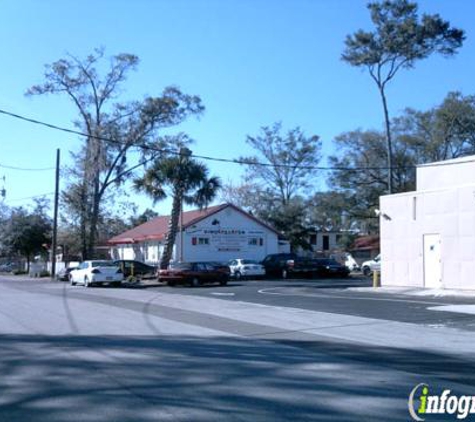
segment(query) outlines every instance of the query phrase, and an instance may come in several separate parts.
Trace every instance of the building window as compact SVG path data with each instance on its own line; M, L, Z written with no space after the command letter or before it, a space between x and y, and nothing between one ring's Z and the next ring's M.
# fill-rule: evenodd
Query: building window
M198 245L209 245L209 238L205 237L207 238L198 238Z
M415 221L417 218L417 197L413 197L412 206L412 219Z
M310 237L310 244L315 246L316 244L317 246L317 235L315 234L311 234Z
M259 238L255 237L257 238L249 238L248 241L248 245L251 246L263 246L264 242L264 240L263 238Z
M322 249L325 251L329 250L330 249L329 244L329 235L323 235L322 237L323 245Z
M193 246L198 245L209 245L209 238L205 237L202 238L192 237L191 242Z

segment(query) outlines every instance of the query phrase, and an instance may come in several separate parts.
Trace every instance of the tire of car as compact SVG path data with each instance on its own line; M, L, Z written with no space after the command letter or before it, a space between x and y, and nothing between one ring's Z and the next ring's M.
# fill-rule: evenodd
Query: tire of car
M241 273L239 272L241 271L236 271L234 275L236 280L240 280L242 277Z
M77 285L76 284L76 282L74 281L72 276L69 276L70 285L73 286Z
M195 277L194 278L190 280L192 281L190 283L191 287L198 287L200 284L199 278Z
M364 266L362 269L362 271L364 275L364 276L368 277L370 276L372 272L370 268L368 266Z
M119 282L116 282L112 283L112 286L116 288L121 287L121 284L123 283Z
M227 280L221 280L220 282L220 286L226 286L227 284Z

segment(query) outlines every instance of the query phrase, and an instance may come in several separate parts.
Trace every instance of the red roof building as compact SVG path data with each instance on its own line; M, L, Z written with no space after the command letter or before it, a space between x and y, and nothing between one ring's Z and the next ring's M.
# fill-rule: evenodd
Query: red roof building
M225 261L236 258L263 259L267 254L279 252L279 233L273 228L241 209L231 204L222 204L203 209L183 212L181 219L182 229L178 234L175 244L174 259L184 261ZM164 246L164 242L169 228L170 216L160 216L112 238L107 242L111 247L111 254L114 259L135 259L151 263L158 263Z

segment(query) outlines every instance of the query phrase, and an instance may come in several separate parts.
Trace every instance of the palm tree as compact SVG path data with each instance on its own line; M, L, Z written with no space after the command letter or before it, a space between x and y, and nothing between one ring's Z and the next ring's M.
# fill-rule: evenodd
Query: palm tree
M157 159L150 168L146 170L144 176L134 181L135 188L139 191L143 191L151 197L155 203L170 196L173 198L172 209L164 251L160 261L160 268L167 268L171 259L178 228L179 219L182 203L198 206L202 210L216 197L218 191L221 187L221 180L217 177L209 177L209 170L206 165L195 160L191 156L191 151L186 148L182 148L179 155Z

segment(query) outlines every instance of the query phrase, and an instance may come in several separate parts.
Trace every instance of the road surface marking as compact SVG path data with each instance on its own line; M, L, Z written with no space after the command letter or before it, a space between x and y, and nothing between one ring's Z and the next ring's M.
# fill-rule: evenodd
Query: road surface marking
M427 305L442 305L440 306L448 305L447 303L431 302L417 300L405 299L380 298L368 297L341 296L337 295L329 295L318 293L316 294L312 292L310 293L298 293L274 292L271 290L283 289L279 287L277 288L272 288L262 289L258 290L258 293L271 295L290 296L307 296L321 297L342 299L351 300L369 300L378 301L401 302L407 303L406 302L422 304Z

